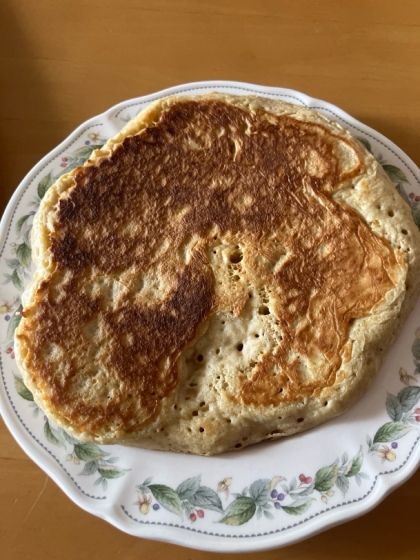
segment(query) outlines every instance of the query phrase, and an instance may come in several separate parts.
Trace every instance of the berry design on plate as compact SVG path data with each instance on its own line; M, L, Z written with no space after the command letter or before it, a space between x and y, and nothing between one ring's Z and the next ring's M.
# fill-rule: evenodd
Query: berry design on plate
M180 484L175 490L168 486L160 484L152 484L153 477L148 478L141 484L136 487L138 491L155 499L153 508L156 512L161 508L165 509L183 519L188 518L192 524L204 518L206 514L205 510L211 510L220 513L224 511L220 498L215 490L201 484L201 476L197 476L186 480ZM230 484L232 479L226 479Z
M305 477L304 473L303 475L302 473L299 477L300 482L303 483L310 484L312 482L312 478L310 477Z
M192 524L204 518L207 510L219 513L219 518L213 514L216 522L234 526L243 525L255 516L257 520L263 517L270 520L275 519L274 512L291 515L302 515L318 499L325 503L336 494L337 488L344 496L349 488L352 476L358 481L370 477L361 471L363 460L362 448L350 461L347 454L343 455L341 462L337 459L333 464L319 469L315 474L314 478L301 473L297 479L293 478L289 484L284 476L275 476L270 479L258 479L240 492L231 493L232 499L225 507L217 494L224 493L227 501L230 497L229 488L233 483L233 477L227 477L218 483L216 490L201 484L201 475L186 479L175 489L162 484L152 484L152 476L135 488L144 495L151 494L156 501L152 509L157 505L178 516L183 520L188 519Z
M420 400L420 386L412 386L408 385L395 395L388 393L386 401L386 410L391 421L384 424L377 430L373 438L368 435L366 439L368 447L370 453L375 454L381 458L382 463L387 462L393 462L397 459L397 455L395 451L398 447L397 439L401 439L415 428L419 428L420 418L420 407L416 406ZM418 373L419 366L420 350L419 329L416 330L416 338L412 347L416 369L415 374ZM400 379L402 370L406 376L406 371L400 368ZM416 381L416 378L409 376L410 377Z

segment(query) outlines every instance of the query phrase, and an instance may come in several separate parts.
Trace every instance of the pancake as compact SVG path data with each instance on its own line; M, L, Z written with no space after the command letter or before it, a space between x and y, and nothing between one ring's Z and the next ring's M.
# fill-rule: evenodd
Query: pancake
M313 427L344 412L365 393L419 293L420 234L406 205L377 161L349 132L315 111L280 101L215 93L207 96L168 97L152 103L82 166L61 177L44 197L33 226L32 251L37 270L23 297L23 318L16 332L17 361L26 384L47 416L79 439L104 444L116 443L160 450L210 455L293 434Z

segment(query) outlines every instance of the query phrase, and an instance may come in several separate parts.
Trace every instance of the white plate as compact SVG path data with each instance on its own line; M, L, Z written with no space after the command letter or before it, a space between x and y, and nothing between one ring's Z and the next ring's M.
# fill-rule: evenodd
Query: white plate
M47 421L31 400L32 396L23 384L13 358L13 329L19 317L20 296L32 273L28 235L40 198L59 175L84 162L93 148L115 134L130 119L153 100L176 93L198 94L213 90L238 94L254 94L281 99L314 108L343 125L363 141L381 161L399 191L411 207L416 221L420 226L420 171L412 161L393 143L332 105L295 91L234 82L201 82L176 87L148 96L124 102L83 124L60 145L35 166L19 186L5 211L0 230L0 269L2 281L0 296L0 356L1 374L0 407L5 422L22 448L79 506L130 534L210 551L229 552L265 550L290 544L367 512L414 473L420 461L420 384L420 306L411 314L368 394L344 415L311 431L275 442L252 446L240 452L207 458L136 449L79 444Z

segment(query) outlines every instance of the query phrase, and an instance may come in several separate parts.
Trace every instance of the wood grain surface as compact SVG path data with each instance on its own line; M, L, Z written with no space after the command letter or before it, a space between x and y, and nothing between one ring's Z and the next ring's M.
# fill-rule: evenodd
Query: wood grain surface
M393 140L420 166L420 2L416 0L328 0L322 1L228 0L0 0L0 205L2 211L19 182L37 161L64 139L77 125L121 101L185 82L214 79L230 79L293 88L335 104ZM207 560L217 555L131 537L79 509L21 450L0 420L0 556L6 560L41 559L79 560L136 559ZM261 560L354 559L419 559L420 471L367 515L292 546L267 553L245 554L244 558Z

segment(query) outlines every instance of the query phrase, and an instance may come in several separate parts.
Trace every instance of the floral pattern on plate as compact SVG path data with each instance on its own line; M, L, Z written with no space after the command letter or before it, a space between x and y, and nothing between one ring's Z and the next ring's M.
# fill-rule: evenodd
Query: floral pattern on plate
M140 513L148 514L151 504L153 510L157 511L162 507L184 519L184 514L192 523L205 517L205 510L212 510L221 514L217 522L232 526L243 525L256 516L257 520L263 516L268 519L274 519L274 514L281 511L291 515L299 515L305 513L311 506L316 494L326 504L338 488L344 495L348 490L351 478L355 477L360 486L362 478L369 478L361 469L363 461L363 455L361 447L359 451L350 461L346 452L340 462L338 458L333 464L323 467L317 471L314 478L300 474L298 481L295 476L288 485L284 476L275 476L270 479L258 479L239 493L231 493L234 499L224 507L218 494L224 492L228 499L233 477L228 477L219 482L216 491L206 486L201 486L201 476L184 480L175 490L168 486L160 484L150 484L154 480L150 477L137 487L139 499L134 504L139 506ZM152 495L155 500L153 504Z

